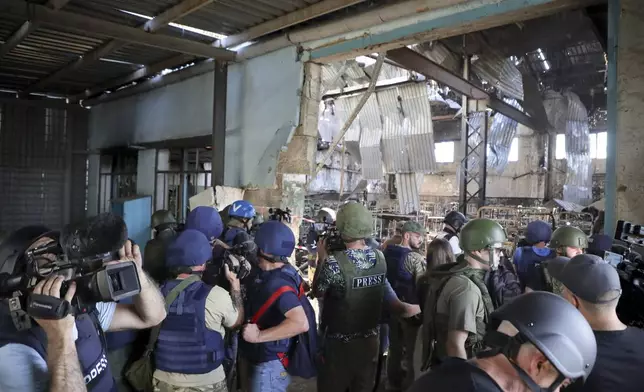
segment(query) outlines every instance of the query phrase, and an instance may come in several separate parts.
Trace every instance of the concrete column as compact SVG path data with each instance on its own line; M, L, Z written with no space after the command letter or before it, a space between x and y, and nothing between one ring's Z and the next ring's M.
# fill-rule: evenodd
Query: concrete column
M607 164L607 189L607 209L611 201L608 192L615 192L615 215L607 211L606 224L607 234L613 234L614 222L618 219L624 219L639 224L644 222L644 205L641 201L644 190L644 172L641 168L641 163L644 156L644 139L642 135L642 125L644 121L644 42L644 14L641 10L642 6L641 0L623 0L616 2L611 1L611 7L621 3L617 30L618 42L609 38L609 47L613 43L617 45L616 56L617 86L616 91L611 91L610 72L609 70L609 113L611 109L611 98L616 97L616 123L612 124L614 128L615 144L610 143L611 130L609 130L609 158ZM610 216L616 217L609 224ZM609 128L611 120L609 116Z
M305 185L308 177L315 167L315 154L317 150L319 103L321 96L321 65L309 63L304 66L304 83L302 89L300 109L300 122L285 151L281 152L278 163L275 187L269 188L247 190L244 198L259 207L273 207L290 208L294 217L291 227L298 239L299 233L299 228L304 210L304 199L307 191Z

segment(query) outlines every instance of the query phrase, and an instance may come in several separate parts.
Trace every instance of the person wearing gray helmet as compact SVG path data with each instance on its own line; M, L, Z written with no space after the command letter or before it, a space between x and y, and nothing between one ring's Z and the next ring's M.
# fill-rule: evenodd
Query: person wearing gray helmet
M470 361L455 359L445 362L418 379L408 392L441 391L459 392L480 391L498 392L503 391L557 392L563 387L578 379L585 381L595 365L597 347L592 329L581 313L559 296L545 292L533 292L521 295L491 314L485 341L489 349L480 353Z
M632 392L644 390L644 331L624 325L617 316L616 309L621 293L621 283L617 270L598 256L586 254L575 256L562 268L552 271L552 276L563 284L563 297L576 307L587 320L593 329L597 343L597 361L585 385L574 384L565 391L575 391L594 392L607 391Z

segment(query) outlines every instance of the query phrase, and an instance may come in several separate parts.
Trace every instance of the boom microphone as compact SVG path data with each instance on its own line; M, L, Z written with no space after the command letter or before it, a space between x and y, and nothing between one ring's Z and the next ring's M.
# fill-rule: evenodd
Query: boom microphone
M60 245L65 255L70 259L77 259L99 255L118 251L124 245L128 238L127 226L122 218L116 215L109 213L104 213L92 218L86 219L77 223L66 226L61 233L60 238Z

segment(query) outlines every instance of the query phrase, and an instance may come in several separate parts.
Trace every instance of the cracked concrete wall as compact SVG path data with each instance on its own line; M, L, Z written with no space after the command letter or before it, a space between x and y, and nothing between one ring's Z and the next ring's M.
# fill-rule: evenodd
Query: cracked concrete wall
M644 193L644 172L641 168L642 156L644 149L644 139L642 135L642 125L644 121L644 68L644 42L642 38L644 34L644 17L641 0L621 0L621 13L619 21L619 38L617 54L617 96L616 167L616 219L625 219L638 223L644 221L644 203L640 202Z

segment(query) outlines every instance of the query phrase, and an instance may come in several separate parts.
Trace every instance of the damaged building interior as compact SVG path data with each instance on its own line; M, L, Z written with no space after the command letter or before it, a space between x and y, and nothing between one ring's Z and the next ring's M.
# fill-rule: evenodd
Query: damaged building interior
M581 224L590 232L598 211L584 208L604 198L605 163L607 150L607 63L605 47L605 9L595 7L588 10L574 10L439 40L416 43L388 52L379 68L376 53L324 64L322 68L322 97L320 105L318 163L324 162L308 190L311 210L324 206L337 208L340 203L350 197L367 197L374 209L388 217L419 214L436 233L442 229L442 218L449 210L458 209L471 216L479 215L479 208L487 206L480 214L502 214L509 220L516 220L516 229L523 230L527 220L522 215L554 213L558 225ZM366 100L349 127L347 123L362 99ZM493 211L490 206L515 208ZM374 79L376 88L368 89Z
M319 252L317 240L338 227L316 228L318 214L330 208L332 215L349 205L368 210L372 234L355 237L337 235L340 241L357 238L374 251L401 232L402 223L418 224L424 250L445 229L446 215L457 210L469 219L486 218L502 225L504 260L512 260L530 222L545 221L550 231L571 226L580 228L586 241L592 234L605 234L624 245L626 255L644 251L644 171L640 167L644 145L644 17L641 0L0 0L0 197L0 293L18 292L1 287L12 271L4 271L2 257L18 257L7 238L27 226L64 234L71 223L98 216L120 216L126 229L117 248L98 254L122 258L118 251L130 238L146 257L146 248L170 222L173 232L163 251L185 232L190 215L200 207L217 208L210 220L223 227L216 235L205 234L208 260L181 275L202 274L215 257L212 248L229 233L231 216L240 218L240 229L259 261L256 233L275 219L289 226L281 245L295 243L289 254L263 254L276 263L288 260L298 267L297 301L302 299L305 285L312 296ZM230 215L230 206L241 201L249 216ZM378 283L392 291L386 265ZM644 282L644 256L627 274L637 270ZM157 226L152 215L160 211L170 218ZM487 244L490 264L495 258L492 244ZM397 306L410 305L395 292ZM305 382L294 390L315 390ZM644 302L644 284L636 290ZM235 246L228 237L226 253Z

